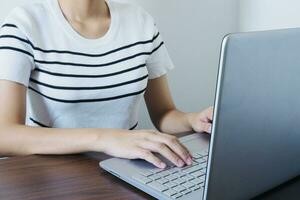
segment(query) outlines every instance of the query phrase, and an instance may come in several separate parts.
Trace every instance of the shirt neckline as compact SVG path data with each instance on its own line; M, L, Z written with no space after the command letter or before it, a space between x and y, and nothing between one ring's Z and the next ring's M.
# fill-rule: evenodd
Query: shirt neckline
M118 13L118 11L117 13L113 4L110 0L106 0L107 5L109 9L111 20L110 26L107 32L102 36L98 38L94 39L90 39L83 36L78 33L67 20L63 14L63 13L60 7L58 0L49 0L49 3L55 17L58 22L67 34L71 37L81 46L96 46L105 44L111 41L117 31L119 18Z

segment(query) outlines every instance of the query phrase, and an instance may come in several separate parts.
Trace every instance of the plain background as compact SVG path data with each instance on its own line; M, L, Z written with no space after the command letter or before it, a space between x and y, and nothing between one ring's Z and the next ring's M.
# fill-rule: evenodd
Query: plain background
M175 103L180 110L191 112L192 111L199 111L213 104L220 49L222 38L228 33L240 31L246 31L294 27L300 25L300 0L196 0L183 1L165 0L125 0L128 2L140 4L154 17L167 45L170 54L176 67L168 76L170 86ZM0 23L13 7L26 3L30 3L35 0L2 0L0 8ZM143 104L141 111L139 126L141 128L153 128L144 105Z
M267 30L276 29L289 28L300 27L300 0L240 0L239 17L240 18L239 23L239 30L244 31L248 31Z

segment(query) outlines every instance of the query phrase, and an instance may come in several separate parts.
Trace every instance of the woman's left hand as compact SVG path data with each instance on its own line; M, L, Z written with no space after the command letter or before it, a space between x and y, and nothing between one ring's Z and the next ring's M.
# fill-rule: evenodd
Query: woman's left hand
M188 122L191 127L192 127L193 131L198 132L202 132L211 133L212 125L213 107L210 107L205 110L201 112L197 113L188 113L187 116Z

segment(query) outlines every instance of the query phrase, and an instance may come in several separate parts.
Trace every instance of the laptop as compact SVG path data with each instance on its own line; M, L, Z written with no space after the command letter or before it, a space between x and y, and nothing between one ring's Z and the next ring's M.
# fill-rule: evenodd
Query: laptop
M158 169L142 160L130 160L114 158L100 162L100 166L107 171L141 190L158 199L167 200L171 199L190 200L198 199L211 200L235 200L250 199L295 177L300 175L300 29L292 29L258 32L231 34L225 37L222 44L215 100L212 133L211 137L207 134L197 133L183 137L179 140L193 153L193 165L180 168L170 165L164 170Z

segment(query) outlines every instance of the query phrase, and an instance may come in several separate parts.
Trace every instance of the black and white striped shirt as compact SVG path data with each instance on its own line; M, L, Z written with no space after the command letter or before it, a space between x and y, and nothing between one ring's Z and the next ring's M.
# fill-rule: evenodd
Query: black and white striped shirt
M1 27L0 34L0 79L13 81L27 86L27 103L26 124L34 126L65 128L82 128L86 127L101 128L116 128L133 129L137 126L139 105L147 86L148 80L156 78L165 74L173 67L165 46L151 16L141 8L133 5L111 1L107 1L111 15L111 24L107 33L99 39L89 39L85 38L75 31L64 17L56 0L47 0L37 3L16 8L9 15Z

